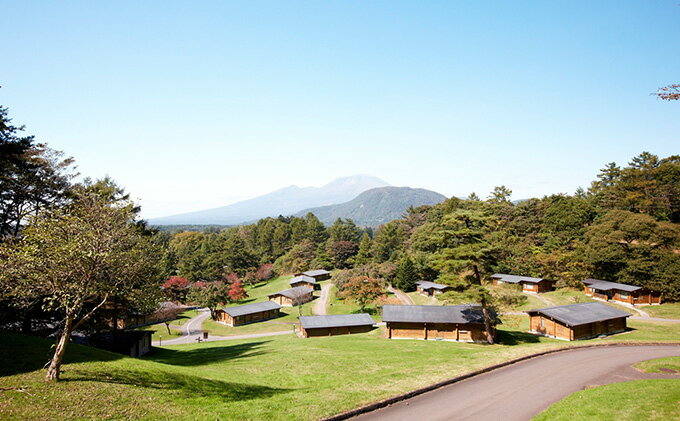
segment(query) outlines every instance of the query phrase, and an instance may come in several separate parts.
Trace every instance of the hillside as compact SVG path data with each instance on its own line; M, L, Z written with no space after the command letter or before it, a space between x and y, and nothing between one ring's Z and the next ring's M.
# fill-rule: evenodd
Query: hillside
M302 216L309 212L315 214L324 224L329 225L338 218L351 218L357 225L375 227L401 217L410 206L433 205L446 200L445 196L430 190L405 187L381 187L365 191L355 198L345 203L308 209L299 212L296 216Z
M339 178L321 187L307 187L289 186L261 196L222 207L152 219L148 222L153 225L237 225L269 216L288 215L294 214L302 209L341 203L345 202L370 189L390 185L379 178L367 175L357 175Z

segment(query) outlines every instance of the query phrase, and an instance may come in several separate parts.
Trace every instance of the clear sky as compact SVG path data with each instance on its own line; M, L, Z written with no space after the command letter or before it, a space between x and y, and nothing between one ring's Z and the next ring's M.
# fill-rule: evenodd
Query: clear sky
M504 184L513 190L515 199L560 192L571 193L579 186L586 187L605 162L625 163L644 150L663 156L680 153L680 102L663 102L649 95L660 86L680 82L680 7L677 1L500 1L496 2L398 1L86 2L26 2L0 0L2 55L0 69L0 104L8 106L15 123L26 124L28 133L76 158L81 174L93 177L109 175L141 201L146 218L223 205L292 184L320 186L339 176L363 173L377 176L393 184L432 189L448 196L464 196L473 191L485 198L495 185Z

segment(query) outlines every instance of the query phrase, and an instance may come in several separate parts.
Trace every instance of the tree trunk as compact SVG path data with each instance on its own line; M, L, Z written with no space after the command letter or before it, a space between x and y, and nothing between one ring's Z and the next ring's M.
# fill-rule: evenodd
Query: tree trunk
M168 335L171 336L171 332L169 326L169 322L165 322L166 327L168 332Z
M489 312L486 306L487 305L482 305L482 311L484 320L484 324L487 338L487 342L490 344L494 344L494 338L491 330L492 326L491 319Z
M62 333L56 345L55 353L52 358L47 371L46 378L47 381L59 381L60 370L68 343L71 337L73 322L73 314L67 315Z
M481 276L477 265L475 263L473 266L474 275L479 285L482 285Z

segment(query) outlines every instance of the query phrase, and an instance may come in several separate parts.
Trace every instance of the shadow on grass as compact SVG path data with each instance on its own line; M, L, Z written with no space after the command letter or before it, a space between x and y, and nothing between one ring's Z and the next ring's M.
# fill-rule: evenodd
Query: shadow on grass
M217 398L224 401L241 401L269 397L277 394L289 392L293 389L287 389L258 385L229 382L173 372L168 372L160 370L146 370L142 371L114 369L115 370L103 372L75 373L62 379L63 382L85 381L114 384L119 384L150 389L177 391L187 398L205 397L212 398Z
M38 337L6 332L0 332L0 353L3 357L0 362L0 377L35 371L43 368L53 355L54 349L54 340ZM64 364L97 361L112 361L125 357L121 355L86 346L68 343L64 360Z
M531 343L539 343L541 339L537 336L526 332L519 331L501 330L497 330L497 343L505 345L515 345Z
M181 350L162 348L153 348L152 352L143 358L144 359L170 365L185 366L195 366L206 365L226 360L231 360L252 357L265 354L265 352L256 349L270 341L261 341L230 345L226 345L214 346L206 345L188 350Z

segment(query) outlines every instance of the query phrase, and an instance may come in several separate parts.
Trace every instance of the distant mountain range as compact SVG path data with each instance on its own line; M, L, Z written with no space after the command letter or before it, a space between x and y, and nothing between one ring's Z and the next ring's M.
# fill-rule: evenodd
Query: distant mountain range
M389 184L379 178L367 175L356 175L337 179L321 187L306 187L302 188L293 185L255 198L239 202L226 206L200 211L186 213L164 217L150 219L149 224L157 225L236 225L254 221L268 216L275 217L281 215L292 215L304 209L336 204L347 202L356 197L361 193L374 188L389 186Z
M379 178L367 175L356 175L339 178L321 187L304 187L290 186L255 198L216 208L164 217L154 218L148 222L152 225L237 225L256 222L259 218L295 215L303 216L310 212L314 213L324 224L330 225L339 217L353 219L357 225L375 227L401 217L409 206L431 205L442 202L447 197L429 190L406 187L394 187Z
M352 219L357 225L375 227L401 217L410 206L433 205L446 200L445 196L430 190L406 187L393 187L389 186L371 189L362 193L352 200L345 203L308 209L299 212L295 216L303 216L310 211L325 224L330 226L338 217Z

